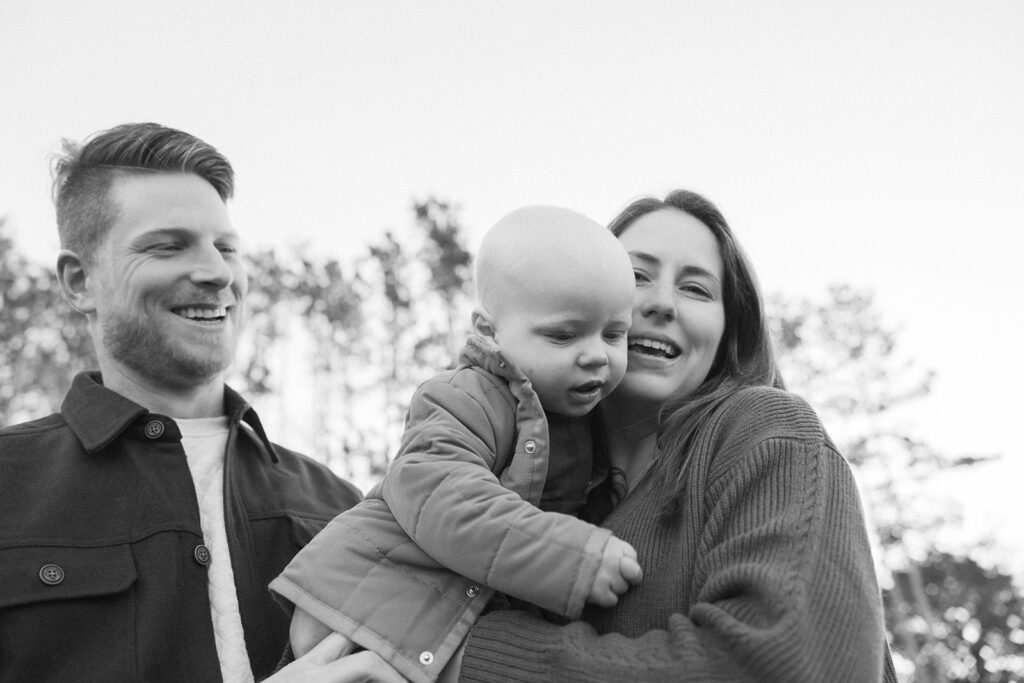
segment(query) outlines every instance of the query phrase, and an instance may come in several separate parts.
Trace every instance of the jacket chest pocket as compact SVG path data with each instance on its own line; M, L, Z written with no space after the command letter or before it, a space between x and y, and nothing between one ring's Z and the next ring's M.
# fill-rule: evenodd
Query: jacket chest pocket
M25 546L0 549L0 680L100 680L111 674L133 673L135 658L135 611L132 587L139 577L129 545L99 547Z

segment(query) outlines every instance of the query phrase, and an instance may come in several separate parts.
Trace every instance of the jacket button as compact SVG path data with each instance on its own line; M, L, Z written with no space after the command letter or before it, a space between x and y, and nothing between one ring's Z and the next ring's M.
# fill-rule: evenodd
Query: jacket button
M466 595L471 598L474 598L478 596L480 592L480 588L477 586L470 586L466 591Z
M533 454L536 450L536 442L532 440L528 440L525 444L525 452L528 454Z
M434 660L434 656L432 652L428 651L424 651L419 655L419 659L420 663L424 665L428 665L432 664Z
M151 439L156 439L163 435L165 429L163 423L159 420L154 419L148 422L145 427L145 435Z
M41 581L45 584L50 586L54 586L63 582L65 575L63 568L55 564L46 564L40 568L38 575Z
M205 545L201 544L194 547L194 560L200 565L204 567L209 565L211 560L211 554L208 548Z

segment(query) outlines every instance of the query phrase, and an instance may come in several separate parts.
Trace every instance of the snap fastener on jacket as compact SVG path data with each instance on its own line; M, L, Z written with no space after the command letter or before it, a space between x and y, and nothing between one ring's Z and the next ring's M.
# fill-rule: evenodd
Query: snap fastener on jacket
M41 581L47 585L54 586L62 583L65 577L65 572L61 566L54 564L46 564L40 568L38 575Z
M211 554L208 548L204 545L200 544L194 548L194 558L196 562L202 566L208 566L211 560Z
M536 443L532 440L528 440L525 444L525 450L527 454L533 454L536 450Z
M148 422L145 427L145 433L148 438L153 439L159 438L165 432L164 424L159 420L154 419Z
M419 659L420 663L424 665L428 665L432 664L434 660L434 656L432 652L428 651L424 651L419 655Z
M480 588L477 586L470 586L466 591L466 595L471 598L474 598L478 596L480 592Z

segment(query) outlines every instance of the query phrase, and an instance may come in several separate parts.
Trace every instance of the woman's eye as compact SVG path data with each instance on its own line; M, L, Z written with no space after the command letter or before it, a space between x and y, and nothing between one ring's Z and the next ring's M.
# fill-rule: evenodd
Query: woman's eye
M684 283L679 286L679 289L685 293L702 298L711 298L711 295L707 288L697 283Z

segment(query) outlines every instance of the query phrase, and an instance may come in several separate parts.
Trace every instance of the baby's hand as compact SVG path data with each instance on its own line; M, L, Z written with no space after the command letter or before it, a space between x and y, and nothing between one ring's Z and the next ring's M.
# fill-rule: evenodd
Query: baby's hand
M630 586L639 584L642 578L642 570L637 560L637 554L632 545L612 536L605 547L600 565L588 598L588 602L604 607L611 607L617 604L619 595L624 594Z

